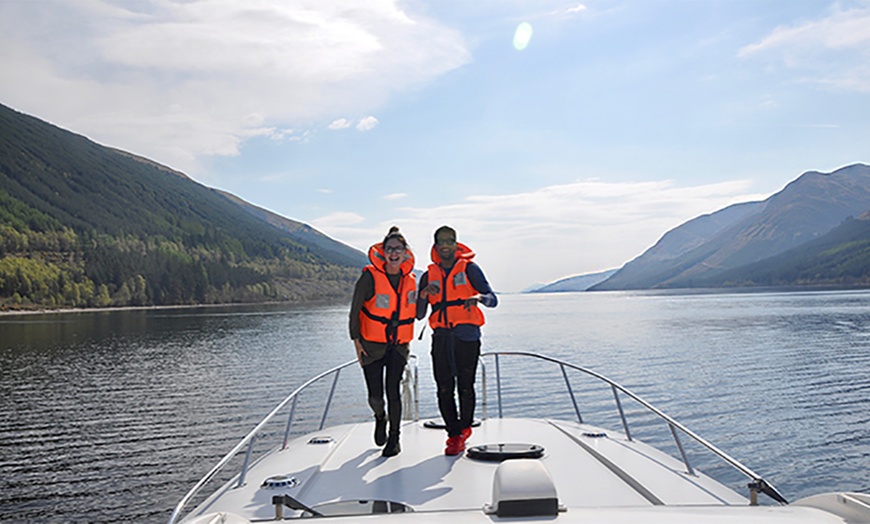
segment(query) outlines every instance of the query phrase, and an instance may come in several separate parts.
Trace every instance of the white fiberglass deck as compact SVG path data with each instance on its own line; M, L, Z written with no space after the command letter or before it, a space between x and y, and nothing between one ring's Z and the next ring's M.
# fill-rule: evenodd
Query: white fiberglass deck
M443 454L445 435L443 430L426 428L419 422L406 422L402 434L402 453L389 459L383 458L372 440L373 424L341 425L297 439L284 450L276 451L260 460L248 472L245 486L237 488L231 483L226 487L221 500L206 508L206 512L229 511L239 514L239 508L245 508L244 516L250 519L267 519L275 517L271 497L285 492L310 506L341 500L384 500L404 503L417 512L465 509L479 510L492 501L493 475L499 463L472 459L466 456L449 457ZM549 472L557 489L560 504L567 507L738 504L749 504L745 498L700 474L688 475L680 462L637 441L629 442L622 436L591 427L569 422L534 419L488 419L475 429L468 445L507 443L537 444L546 449L541 461ZM290 488L264 488L260 485L268 478L281 475L294 477L300 485ZM309 444L311 436L332 438L331 443Z

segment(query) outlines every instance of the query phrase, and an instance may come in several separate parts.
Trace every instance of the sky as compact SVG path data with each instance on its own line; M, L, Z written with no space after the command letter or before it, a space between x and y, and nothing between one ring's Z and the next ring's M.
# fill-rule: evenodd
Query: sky
M870 163L870 0L585 0L430 0L0 0L0 103L110 146L139 154L183 172L200 183L235 194L253 204L309 225L361 251L382 239L392 224L400 227L414 250L418 269L427 265L434 230L444 224L454 226L497 292L514 292L569 276L618 268L655 244L670 228L736 203L766 199L806 171L829 172L854 163Z

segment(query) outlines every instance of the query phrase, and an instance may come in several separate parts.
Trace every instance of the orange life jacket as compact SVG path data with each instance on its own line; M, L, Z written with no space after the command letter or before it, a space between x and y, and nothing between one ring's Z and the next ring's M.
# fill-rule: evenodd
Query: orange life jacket
M414 256L410 250L406 250L406 258L400 267L401 279L397 290L393 288L386 273L386 262L382 246L376 243L369 250L369 259L371 263L363 269L372 275L374 282L374 294L371 299L365 301L360 312L360 334L366 341L393 344L405 344L413 339L413 324L416 318L416 279L412 271L414 264Z
M429 295L428 299L432 309L429 319L430 326L433 330L437 328L451 328L460 324L470 324L478 326L483 326L485 322L484 316L480 308L476 305L466 309L465 300L478 294L469 281L466 271L467 265L474 256L473 251L463 244L457 242L456 261L449 273L440 265L440 258L434 246L432 250L432 258L433 264L428 265L428 283L437 282L440 287L440 293L435 295Z

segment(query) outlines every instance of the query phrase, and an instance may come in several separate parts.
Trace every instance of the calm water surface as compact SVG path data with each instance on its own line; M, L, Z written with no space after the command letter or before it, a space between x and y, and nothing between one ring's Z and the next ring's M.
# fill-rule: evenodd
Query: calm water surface
M0 522L165 522L181 496L278 402L309 376L354 358L347 334L347 305L178 309L11 316L0 317ZM679 295L640 293L504 295L498 308L488 311L483 350L518 350L539 352L597 370L636 392L774 483L789 500L828 490L870 491L870 291L842 292ZM535 403L566 391L559 370L502 358L505 415L575 415L569 402L552 412L538 413ZM618 429L609 394L578 373L570 377L586 422ZM353 366L343 373L329 422L348 415L367 417L361 373ZM420 365L421 417L438 416L428 359L428 335L411 345ZM635 436L668 449L669 432L630 403L626 406ZM743 479L690 448L693 464L745 494ZM301 410L298 417L316 425L321 412ZM312 397L326 397L328 389L311 392ZM496 414L492 394L487 413Z

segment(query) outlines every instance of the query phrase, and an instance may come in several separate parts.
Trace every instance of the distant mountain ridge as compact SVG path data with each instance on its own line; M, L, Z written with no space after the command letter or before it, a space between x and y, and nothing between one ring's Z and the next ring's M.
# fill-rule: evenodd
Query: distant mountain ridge
M668 232L651 248L624 266L607 280L594 286L590 290L611 290L694 287L726 284L722 277L729 274L728 285L753 285L751 279L740 277L741 268L783 253L816 239L820 239L850 217L860 216L870 208L870 166L856 163L829 173L807 172L764 201L736 205L690 221Z
M587 290L591 287L606 280L618 270L616 269L589 274L577 275L564 278L528 291L530 293L574 292Z
M0 104L0 307L142 305L205 303L274 300L296 300L348 297L360 269L365 263L365 255L304 225L272 214L228 194L198 184L184 174L136 155L103 146Z

